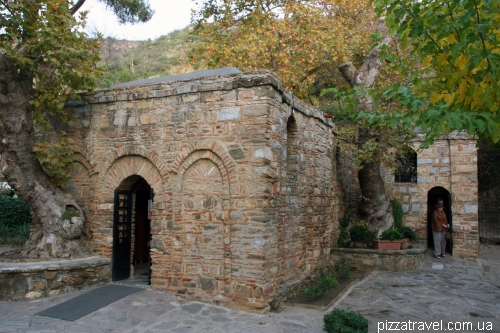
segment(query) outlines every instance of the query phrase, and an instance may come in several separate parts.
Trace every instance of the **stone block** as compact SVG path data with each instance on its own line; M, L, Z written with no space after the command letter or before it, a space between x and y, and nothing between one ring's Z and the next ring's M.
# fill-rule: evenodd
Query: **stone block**
M227 121L234 120L239 118L240 110L240 108L224 108L226 109L221 109L219 112L219 120L223 121Z
M236 149L231 149L228 151L230 156L235 160L244 159L246 156L244 152L241 148L234 148Z
M242 284L236 283L233 286L232 290L232 294L237 297L245 298L249 298L251 293L251 287Z
M156 123L156 115L152 114L141 114L139 120L140 118L140 123L144 125L152 124Z
M261 105L259 104L255 105L251 104L253 105L249 105L242 108L243 110L243 115L246 117L258 117L265 116L269 115L270 109L269 105Z
M465 203L464 208L465 213L470 214L477 214L478 210L478 205L472 204L466 204Z
M417 163L418 165L431 164L433 163L433 160L429 158L417 158Z

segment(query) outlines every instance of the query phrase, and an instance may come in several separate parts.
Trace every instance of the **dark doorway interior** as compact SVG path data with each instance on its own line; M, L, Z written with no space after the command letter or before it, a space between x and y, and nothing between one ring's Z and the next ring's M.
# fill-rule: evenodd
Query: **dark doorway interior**
M447 190L442 187L434 187L428 192L427 207L427 243L428 247L433 248L434 244L432 230L431 226L432 220L432 215L435 206L439 198L443 199L444 208L450 227L452 227L452 220L451 199L451 195ZM446 251L452 254L453 244L453 239L447 241Z
M123 181L115 192L115 206L114 221L113 244L113 268L112 277L113 281L123 281L123 283L139 285L150 284L150 268L151 264L150 255L150 206L152 202L153 194L149 185L141 176L130 176Z

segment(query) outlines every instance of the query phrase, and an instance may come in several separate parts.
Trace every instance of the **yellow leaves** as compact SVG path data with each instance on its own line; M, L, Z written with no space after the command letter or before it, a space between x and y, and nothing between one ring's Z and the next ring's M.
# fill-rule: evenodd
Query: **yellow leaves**
M195 33L202 37L201 42L190 55L193 63L209 64L213 67L234 66L243 71L266 68L276 71L286 86L294 88L296 94L303 97L312 89L315 80L310 76L328 77L327 73L336 69L335 63L351 59L354 54L365 55L371 47L371 41L369 37L373 31L373 25L376 20L370 12L365 10L369 3L368 0L349 1L346 6L343 0L312 0L306 4L302 2L275 2L276 9L269 12L258 10L242 13L231 11L224 12L223 6L217 8L222 12L225 19L217 20L209 26L201 24ZM341 12L346 12L350 15L337 15L336 8L342 8ZM238 4L238 0L229 0L227 4ZM245 20L240 20L241 15L245 15ZM252 6L248 3L245 10ZM231 27L238 26L237 31ZM199 17L207 17L200 13ZM280 18L275 14L280 12ZM210 16L204 20L210 21Z

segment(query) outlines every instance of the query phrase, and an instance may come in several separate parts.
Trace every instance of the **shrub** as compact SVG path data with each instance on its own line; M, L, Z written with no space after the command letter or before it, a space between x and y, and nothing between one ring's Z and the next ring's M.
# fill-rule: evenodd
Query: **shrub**
M413 228L406 226L398 229L401 233L402 234L402 238L408 238L412 241L416 241L418 239L416 234L413 229Z
M340 227L345 229L346 228L348 227L350 223L350 219L349 216L344 215L339 221L339 223Z
M402 206L402 205L397 199L393 199L391 202L393 210L393 215L395 226L395 228L400 229L403 227L403 223L404 213Z
M325 332L330 333L368 333L368 320L362 315L358 313L354 312L348 312L337 308L332 311L324 316L324 324L323 328Z
M362 241L366 243L367 244L371 244L375 238L375 235L370 231L366 225L355 225L350 228L350 229L349 233L351 241Z
M348 247L349 242L348 241L348 235L345 229L341 229L339 235L337 242L337 246L340 248Z
M2 224L9 228L16 225L31 224L31 209L25 202L18 198L14 198L9 196L0 195L0 224Z
M334 287L338 284L338 282L334 274L325 270L323 270L319 278L317 285L310 286L302 289L301 292L306 295L313 299L318 297L322 295Z
M349 278L351 274L350 269L353 264L352 262L344 258L341 258L339 262L335 263L334 268L335 268L335 272L338 279L343 280Z
M397 229L393 228L391 229L386 230L380 235L380 239L383 240L387 240L394 241L399 240L403 238L401 232Z

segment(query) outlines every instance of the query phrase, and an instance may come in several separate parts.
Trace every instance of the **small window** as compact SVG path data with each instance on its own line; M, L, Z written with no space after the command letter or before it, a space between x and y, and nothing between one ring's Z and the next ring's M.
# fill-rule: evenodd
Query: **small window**
M397 166L395 172L395 182L404 183L417 183L417 154L414 150L404 153L404 155L397 158Z

